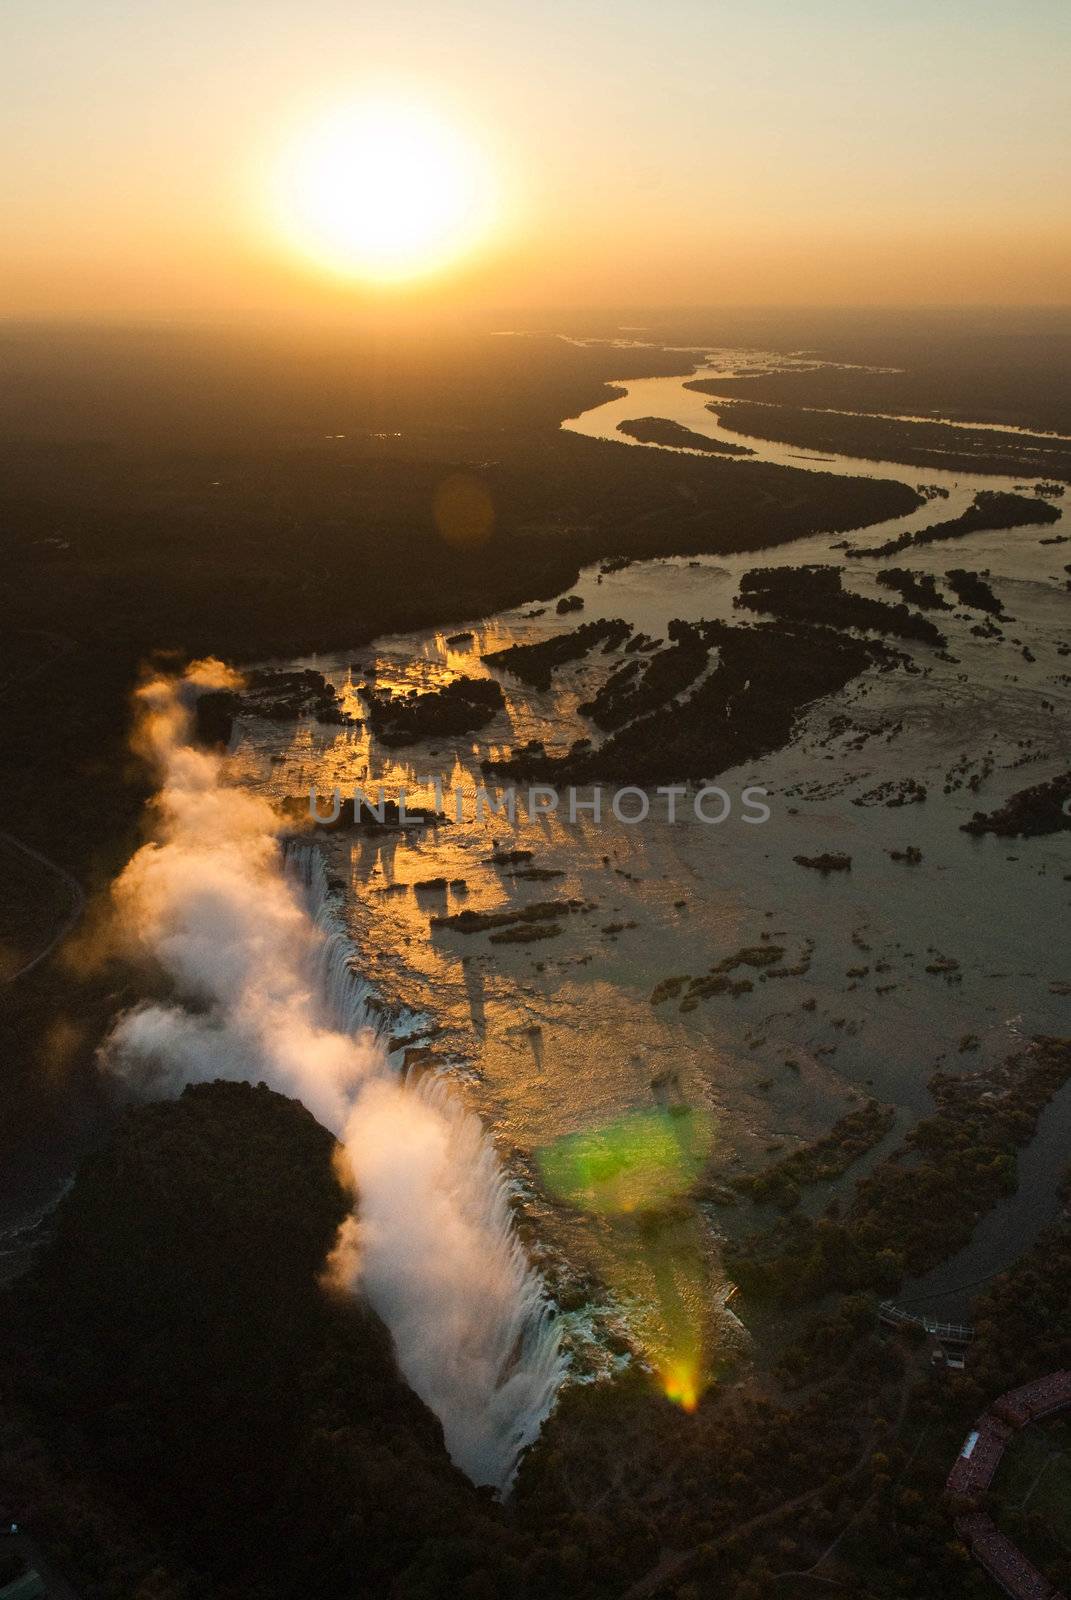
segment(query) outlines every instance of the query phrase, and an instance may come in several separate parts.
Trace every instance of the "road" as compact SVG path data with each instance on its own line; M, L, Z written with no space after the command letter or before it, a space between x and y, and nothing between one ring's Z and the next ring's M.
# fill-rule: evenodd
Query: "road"
M70 912L42 950L13 974L8 975L5 981L11 984L26 975L47 958L51 952L67 935L81 918L86 904L84 891L76 879L64 869L35 849L0 829L0 841L17 850L56 875L62 880L71 895L72 903Z
M29 1535L21 1533L16 1535L6 1534L0 1537L0 1551L6 1552L14 1550L23 1556L29 1566L36 1570L46 1585L48 1600L80 1600L80 1596L57 1570Z

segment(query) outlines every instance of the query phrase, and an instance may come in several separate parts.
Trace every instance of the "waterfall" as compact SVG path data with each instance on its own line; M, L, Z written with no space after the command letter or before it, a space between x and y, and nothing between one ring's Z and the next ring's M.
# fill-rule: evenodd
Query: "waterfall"
M369 1006L374 994L372 987L360 972L356 948L340 918L331 892L323 854L318 848L299 841L289 841L284 854L284 866L288 876L299 888L319 937L315 945L310 978L322 1000L328 1024L350 1035L367 1029L379 1038L385 1030L385 1013Z
M440 1352L439 1363L452 1371L451 1383L464 1382L464 1367L472 1362L482 1371L487 1400L483 1413L451 1415L446 1404L440 1412L453 1458L478 1480L508 1486L522 1450L534 1440L552 1405L564 1373L559 1330L539 1276L531 1268L513 1226L508 1179L485 1128L444 1079L425 1071L392 1074L395 1082L443 1129L449 1151L447 1184L456 1204L486 1247L488 1275L495 1283L509 1285L496 1316L463 1332L461 1347L450 1357ZM360 972L358 953L340 915L320 848L292 840L285 853L286 870L300 888L318 935L312 974L325 1006L328 1024L348 1033L370 1030L379 1040L383 1071L390 1072L382 1042L388 1014L368 1003L376 997L372 986ZM390 1326L395 1277L389 1271L371 1299ZM419 1341L429 1356L438 1333L430 1321ZM414 1388L438 1411L416 1377L406 1372ZM344 1245L341 1272L346 1273Z
M179 1093L185 1082L224 1077L261 1081L299 1098L339 1138L352 1164L358 1195L356 1214L344 1223L329 1264L334 1278L366 1296L391 1331L401 1373L441 1421L449 1455L475 1482L505 1490L553 1404L565 1367L554 1310L513 1229L508 1182L486 1130L445 1079L392 1067L382 1035L384 1023L341 917L320 852L305 845L281 849L278 819L266 802L224 783L222 759L189 745L190 708L197 689L220 683L220 664L200 664L182 680L159 678L142 690L137 746L159 769L159 837L136 853L113 888L118 922L132 942L151 950L173 979L180 1001L140 1005L117 1020L104 1055L108 1066L148 1094Z

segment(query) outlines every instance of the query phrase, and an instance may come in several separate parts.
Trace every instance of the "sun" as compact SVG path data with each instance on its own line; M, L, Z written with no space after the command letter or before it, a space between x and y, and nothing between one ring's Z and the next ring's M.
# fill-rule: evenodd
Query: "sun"
M494 205L490 166L477 145L428 108L400 101L367 101L334 108L299 133L285 150L277 174L277 207L282 228L293 245L331 271L350 277L386 282L413 279L441 270L473 252L491 229Z

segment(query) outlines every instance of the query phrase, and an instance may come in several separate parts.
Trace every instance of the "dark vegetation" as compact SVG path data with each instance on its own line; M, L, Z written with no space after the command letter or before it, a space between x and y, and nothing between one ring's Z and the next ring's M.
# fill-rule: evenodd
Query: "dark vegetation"
M1071 326L1065 306L1056 308L956 309L697 309L645 313L646 336L668 345L770 350L795 357L794 370L743 378L717 380L718 390L739 399L872 412L945 417L1071 434L1071 400L1066 375L1071 363ZM600 328L587 312L566 327L571 333L615 335L619 319L610 315ZM823 362L851 363L840 367L823 366Z
M641 630L632 636L624 646L625 655L649 651L660 647L663 641L659 638L648 635Z
M553 671L556 667L582 658L598 645L602 645L605 652L615 649L632 633L630 625L619 619L602 619L582 624L571 632L551 636L543 640L528 644L519 644L485 654L483 661L496 669L503 669L534 687L543 690L550 689Z
M391 748L436 736L460 735L480 729L492 721L505 704L500 686L495 680L461 677L435 690L421 693L416 691L403 695L366 686L363 695L371 727L381 742Z
M526 944L560 936L562 930L559 923L536 922L531 924L523 921L489 935L489 943L499 945Z
M917 531L906 531L879 546L869 547L862 546L850 547L845 552L850 558L894 556L905 548L963 537L974 532L1052 523L1060 518L1060 510L1038 499L1000 491L980 491L968 509L955 518L932 524Z
M940 648L948 642L935 624L901 604L893 605L844 591L841 569L833 566L755 568L746 573L740 579L740 595L734 599L734 605L800 622L821 624L841 628L856 628L923 642Z
M937 1109L908 1132L903 1145L858 1183L852 1205L840 1216L835 1209L816 1219L795 1215L770 1232L731 1249L726 1266L747 1293L787 1303L806 1301L835 1290L892 1292L905 1275L925 1272L966 1244L980 1214L1016 1187L1016 1151L1031 1139L1041 1110L1071 1075L1071 1040L1041 1039L1000 1067L965 1076L937 1072L929 1082Z
M890 1444L868 1498L860 1503L821 1572L829 1583L855 1584L881 1597L911 1593L942 1600L949 1595L986 1595L996 1591L968 1565L964 1548L950 1534L952 1508L944 1496L944 1479L976 1417L1006 1390L1071 1365L1071 1326L1066 1315L1068 1281L1071 1277L1071 1227L1066 1216L1047 1228L1017 1263L985 1286L972 1306L969 1319L975 1328L964 1373L928 1365L927 1341L915 1338L918 1363L896 1439ZM788 1381L836 1382L835 1373L850 1368L875 1340L873 1303L861 1296L843 1297L834 1312L812 1323L808 1337L797 1341L785 1369ZM1066 1543L1060 1548L1041 1518L1020 1519L998 1476L989 1506L1006 1533L1027 1535L1021 1542L1054 1583L1066 1589L1071 1573ZM1066 1201L1071 1171L1062 1190Z
M853 799L851 804L862 807L881 803L890 808L898 808L906 805L925 803L928 791L925 785L915 778L909 776L899 780L889 780Z
M892 1600L908 1595L930 1600L987 1596L991 1591L956 1539L943 1495L944 1480L974 1418L995 1396L1016 1384L1071 1364L1071 1327L1066 1316L1071 1230L1066 1222L1050 1228L1017 1265L986 1288L971 1313L977 1332L962 1374L932 1365L930 1343L910 1330L896 1336L880 1330L872 1296L844 1295L789 1346L773 1380L713 1386L689 1418L634 1380L570 1390L521 1473L516 1512L523 1525L555 1530L577 1596L637 1600L693 1600L708 1593L732 1600L767 1600L829 1593ZM1066 1552L1058 1551L1048 1573L1067 1587Z
M1034 837L1071 829L1071 815L1067 809L1071 800L1071 771L1013 794L1003 805L991 813L976 812L970 821L962 825L963 831L979 835L990 833L1000 837Z
M321 673L313 669L283 670L257 669L246 673L240 704L243 712L272 720L289 721L310 715L322 723L340 725L346 720L341 710L337 691Z
M949 586L963 604L975 609L984 611L997 618L1003 618L1002 606L991 587L979 573L963 569L951 569L945 574Z
M86 1168L63 1209L54 1245L20 1287L4 1321L0 1494L90 1600L248 1600L387 1594L402 1600L609 1600L657 1565L663 1551L709 1542L852 1466L875 1427L876 1403L831 1427L834 1411L822 1398L795 1413L765 1398L713 1393L692 1419L659 1397L644 1375L570 1392L524 1468L514 1506L502 1511L464 1481L446 1459L438 1424L397 1378L386 1333L367 1307L326 1294L317 1281L324 1254L351 1202L332 1167L333 1140L296 1104L247 1085L217 1084L188 1089L180 1102L134 1111ZM628 1456L627 1474L610 1469Z
M538 901L500 911L485 912L468 909L453 914L433 916L430 920L432 928L445 928L463 934L471 934L520 925L526 926L550 922L563 915L592 909L590 904L577 899Z
M833 872L851 871L852 859L849 854L837 852L826 852L812 857L800 854L794 856L793 860L796 864L818 872L824 877Z
M339 693L321 673L313 669L282 670L256 669L246 673L242 689L213 691L200 695L195 706L195 734L199 742L209 747L225 747L230 739L235 719L241 714L276 721L294 721L308 716L325 725L342 725L351 720L342 712Z
M754 453L748 447L710 438L671 420L663 418L649 417L618 423L618 431L640 442L732 456L748 456Z
M894 1600L908 1592L935 1600L972 1591L940 1491L972 1417L1008 1386L1071 1363L1067 1302L1071 1229L1059 1224L976 1304L977 1334L965 1374L937 1373L912 1337L879 1336L871 1297L844 1296L789 1345L774 1377L712 1384L691 1416L669 1403L635 1366L615 1381L568 1388L522 1470L511 1505L497 1508L449 1465L437 1423L397 1378L386 1333L365 1306L327 1294L317 1284L322 1257L351 1201L332 1167L333 1141L300 1107L262 1089L224 1083L188 1089L180 1102L135 1111L85 1169L63 1209L54 1244L8 1300L1 1326L0 1497L91 1600L301 1600L313 1593L347 1598L380 1592L404 1600L678 1600L713 1591L736 1600L769 1600L786 1589L777 1576L819 1563L834 1588ZM968 1093L961 1142L970 1149L978 1110ZM1018 1097L993 1116L1030 1117Z
M691 979L679 1007L683 1013L696 1008L700 1000L727 993L733 997L753 991L754 983L750 977L732 978L727 971L714 969L708 974Z
M784 964L785 948L769 940L764 932L760 943L742 947L711 965L704 974L695 977L685 974L668 977L656 984L649 998L650 1005L656 1006L681 996L679 1009L683 1012L694 1010L700 1000L723 994L738 995L751 991L755 985L751 977L732 978L741 967L749 969L755 974L755 981L805 975L810 967L810 946L805 946L801 959L790 965Z
M0 333L0 437L28 443L119 441L149 450L229 450L289 441L301 447L335 444L393 448L409 458L408 437L436 444L495 426L506 432L542 429L606 399L612 379L677 374L689 364L688 351L568 344L547 333L513 339L489 337L477 329L420 326L379 315L365 323L308 328L277 326L151 326L6 324Z
M871 1099L864 1106L841 1117L827 1134L755 1173L742 1174L728 1179L730 1186L759 1204L772 1204L783 1210L790 1210L799 1204L802 1187L836 1179L889 1132L895 1118L895 1108Z
M940 593L933 574L916 572L901 568L889 568L877 573L877 581L880 585L894 589L903 595L904 599L924 609L951 610L951 606Z
M419 1584L475 1538L494 1546L502 1537L492 1512L445 1456L440 1425L397 1374L388 1333L366 1305L321 1290L318 1279L338 1226L353 1202L333 1168L334 1141L301 1106L261 1087L221 1082L188 1088L179 1101L127 1112L108 1145L87 1162L60 1213L53 1243L7 1296L2 1321L3 1420L0 1426L0 1497L74 1577L87 1600L324 1594L424 1593Z
M891 664L893 660L883 646L865 643L826 628L768 624L747 628L707 622L701 625L707 644L718 648L718 666L688 695L675 701L672 717L660 709L639 717L610 736L597 750L575 750L563 757L550 757L542 748L515 750L510 757L483 763L485 772L523 783L590 782L619 778L636 785L701 781L786 744L798 715L813 700L836 691L872 663ZM784 671L784 662L792 661L792 673Z
M611 731L664 704L689 686L705 668L713 639L712 631L704 624L694 625L674 619L669 623L667 631L671 646L652 655L639 671L639 662L634 660L620 668L598 691L592 701L581 704L578 709L604 731Z
M850 416L817 410L797 409L787 403L765 404L748 403L752 385L715 380L697 380L688 386L712 395L744 394L744 399L718 400L709 405L723 427L740 435L796 445L806 449L876 460L892 460L913 466L947 471L989 473L1015 477L1045 473L1059 479L1071 479L1071 445L1008 433L955 428L929 421L905 421L869 415Z

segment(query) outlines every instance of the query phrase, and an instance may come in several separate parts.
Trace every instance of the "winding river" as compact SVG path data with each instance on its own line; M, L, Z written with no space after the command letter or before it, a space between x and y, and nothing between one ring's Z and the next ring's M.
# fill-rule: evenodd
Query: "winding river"
M730 1292L718 1269L717 1236L754 1223L749 1211L706 1205L681 1218L662 1256L637 1248L636 1233L559 1201L540 1178L547 1151L586 1131L613 1129L669 1096L710 1119L712 1167L726 1174L824 1132L836 1117L872 1094L897 1107L895 1127L869 1161L881 1156L930 1104L926 1081L937 1065L963 1070L1002 1060L1032 1032L1068 1032L1066 980L1051 933L1066 912L1065 854L1060 838L1008 842L962 834L960 822L1061 769L1060 731L1068 718L1067 607L1062 540L1065 521L904 550L896 562L938 574L955 564L985 569L1012 618L1001 641L976 634L977 613L942 613L949 651L912 647L916 671L868 674L809 710L791 747L717 780L735 795L748 783L767 789L772 815L765 827L706 827L691 817L636 828L608 819L473 820L418 834L322 836L332 870L346 886L347 920L370 981L388 1009L396 1059L418 1060L449 1078L478 1110L506 1158L529 1239L562 1301L580 1367L605 1366L632 1337L647 1351L665 1342L668 1303L699 1319ZM559 669L546 693L499 673L507 707L478 737L438 738L400 753L382 748L364 728L247 722L231 761L236 778L276 797L362 784L416 790L431 773L472 799L483 759L538 737L553 754L594 731L578 708L622 657L598 653ZM740 575L755 564L842 560L832 535L818 535L764 552L639 562L617 571L586 568L573 591L587 617L619 617L659 639L671 618L740 618L732 604ZM437 631L383 637L358 655L305 658L334 682L348 711L362 716L361 676L370 665L380 685L406 690L489 673L486 652L574 627L575 619L538 604ZM1061 1096L1023 1168L1030 1181L930 1290L954 1310L948 1289L1002 1265L1051 1213L1069 1102ZM757 460L845 475L868 474L942 488L948 495L852 537L862 545L960 513L982 488L1022 488L1024 480L909 468L748 439ZM687 381L769 361L759 352L728 352L677 378L643 379L563 427L619 442L618 422L654 415L738 444ZM808 973L687 1011L650 1003L653 987L670 975L703 973L715 959L766 936ZM431 923L462 908L491 910L551 897L580 902L551 942L497 946ZM529 850L546 883L515 879L491 861L495 842ZM853 871L824 880L792 862L832 848L852 854ZM844 563L848 586L882 598L873 561ZM923 804L887 805L881 797L910 777L928 793ZM716 1337L731 1346L741 1331L727 1310ZM916 867L892 859L909 844L923 853ZM584 1297L589 1281L602 1285L597 1315Z

